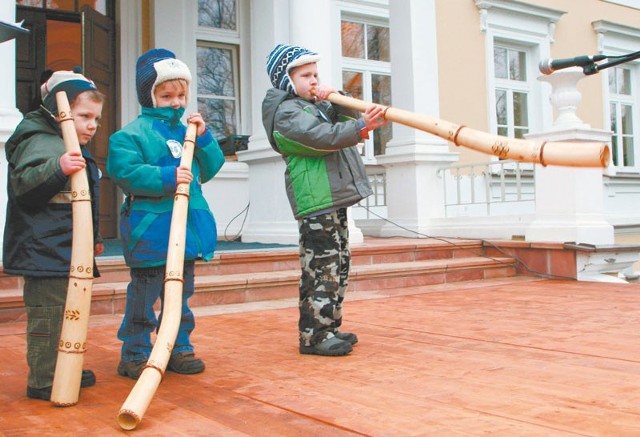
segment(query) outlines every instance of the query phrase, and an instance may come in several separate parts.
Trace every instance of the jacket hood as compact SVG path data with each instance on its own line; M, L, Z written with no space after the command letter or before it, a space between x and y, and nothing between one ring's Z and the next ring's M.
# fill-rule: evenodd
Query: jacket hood
M276 88L270 88L267 92L262 104L263 124L265 128L269 142L274 150L279 151L273 137L273 133L275 120L275 114L280 104L287 99L297 97L290 93Z
M40 108L27 114L8 140L5 146L5 153L8 160L10 159L18 145L24 140L34 135L43 134L55 135L61 137L62 133L60 127L51 114L44 109Z

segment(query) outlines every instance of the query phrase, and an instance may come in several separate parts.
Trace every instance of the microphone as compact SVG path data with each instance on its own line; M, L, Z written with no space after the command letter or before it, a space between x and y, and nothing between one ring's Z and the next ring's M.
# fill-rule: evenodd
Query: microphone
M541 73L548 75L553 73L554 71L575 66L584 67L607 58L607 55L595 55L593 56L580 56L573 58L555 60L551 58L540 61L539 66Z

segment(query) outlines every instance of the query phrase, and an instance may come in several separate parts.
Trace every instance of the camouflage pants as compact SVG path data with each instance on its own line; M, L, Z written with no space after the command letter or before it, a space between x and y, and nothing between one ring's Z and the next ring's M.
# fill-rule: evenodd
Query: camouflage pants
M348 284L348 279L351 257L349 248L347 214L345 207L334 212L313 217L306 217L298 221L300 237L299 242L299 254L302 271L299 286L299 328L300 344L306 346L317 344L332 337L342 321L342 306Z

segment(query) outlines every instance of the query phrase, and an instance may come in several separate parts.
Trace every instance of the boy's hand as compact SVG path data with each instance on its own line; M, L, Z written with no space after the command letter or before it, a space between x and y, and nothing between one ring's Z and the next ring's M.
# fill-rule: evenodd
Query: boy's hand
M183 183L187 183L189 184L193 180L193 176L191 171L189 169L182 167L177 167L176 170L176 182L178 185Z
M94 256L98 256L104 253L105 248L103 243L99 243L95 244L94 252Z
M326 85L319 85L313 89L313 94L317 102L318 101L325 100L329 95L329 94L337 92L333 87Z
M200 136L205 133L206 127L205 123L200 113L192 113L188 118L187 122L190 123L195 123L197 126L197 136Z
M369 107L368 107L364 114L363 118L366 126L368 130L373 130L388 123L384 116L387 108L384 105L375 104Z
M86 167L86 163L80 151L74 151L72 152L65 152L59 159L60 166L64 174L68 176Z

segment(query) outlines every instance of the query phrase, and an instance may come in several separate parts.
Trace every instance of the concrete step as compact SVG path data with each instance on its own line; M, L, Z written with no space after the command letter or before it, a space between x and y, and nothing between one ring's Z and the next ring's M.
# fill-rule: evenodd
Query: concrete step
M456 240L454 245L446 241L432 240L385 239L381 241L372 241L352 247L352 265L349 287L351 291L371 291L511 276L516 276L516 265L514 259L507 257L484 257L482 242L475 240ZM270 300L297 296L300 271L297 248L258 252L231 252L218 254L210 263L196 262L196 292L190 302L193 307ZM102 277L94 279L92 294L92 314L120 314L124 312L126 290L129 279L129 271L120 256L106 259L97 258ZM0 302L0 323L22 320L26 317L22 300L22 278L1 274L0 280Z

